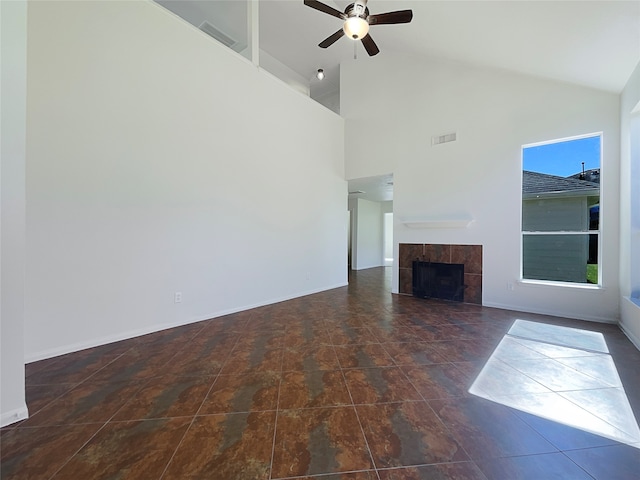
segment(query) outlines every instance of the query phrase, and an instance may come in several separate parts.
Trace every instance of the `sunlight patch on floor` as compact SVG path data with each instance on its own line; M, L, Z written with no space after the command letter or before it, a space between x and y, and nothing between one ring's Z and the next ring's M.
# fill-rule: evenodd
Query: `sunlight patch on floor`
M602 334L583 330L522 320L516 320L485 365L469 390L474 395L541 417L640 448L640 431L617 371Z

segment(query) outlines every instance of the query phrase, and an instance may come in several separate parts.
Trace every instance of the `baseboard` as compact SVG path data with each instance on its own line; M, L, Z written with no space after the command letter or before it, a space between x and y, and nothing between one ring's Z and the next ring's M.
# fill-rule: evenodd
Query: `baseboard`
M228 315L251 309L274 304L346 286L349 283L340 283L320 288L308 290L285 296L273 298L266 301L257 303L214 312L201 316L187 319L166 324L158 324L139 329L131 330L89 340L41 351L25 356L25 363L29 363L54 357L78 351L132 338L157 332L168 329L182 326Z
M555 311L551 311L542 309L528 308L523 308L522 306L501 304L492 302L483 302L483 306L519 312L536 314L553 316L563 318L567 318L607 324L617 324L619 323L617 319L612 319L608 317L603 317L574 314L565 314Z
M313 289L282 297L276 297L275 299L271 299L267 301L236 308L225 310L203 319L196 321L207 320L205 319L215 318L243 311L283 302L327 291L348 286L348 282L315 289Z
M197 322L198 320L193 321L177 322L178 323L152 325L144 328L120 332L116 334L99 337L88 340L36 352L25 356L25 363L29 363L59 356L111 343L129 339L175 327Z
M354 268L352 267L353 270L358 271L370 269L375 268L384 268L385 266L381 264L375 264L371 265L359 266L358 268Z
M636 299L632 299L629 297L623 297L621 301L622 318L619 325L624 334L625 334L638 350L640 350L640 337L626 324L626 320L631 321L633 317L637 322L640 318L640 302Z
M22 407L0 414L0 427L4 427L17 422L29 418L28 409L25 403Z
M621 330L638 350L640 350L640 338L639 338L635 335L622 323L619 324Z

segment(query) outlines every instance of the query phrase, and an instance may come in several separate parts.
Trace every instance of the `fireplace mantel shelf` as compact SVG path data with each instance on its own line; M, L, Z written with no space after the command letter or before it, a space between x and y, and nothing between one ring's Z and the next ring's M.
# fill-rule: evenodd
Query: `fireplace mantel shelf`
M409 228L466 228L473 222L473 218L468 217L464 218L451 218L447 219L441 218L432 218L406 219L402 221L402 224Z

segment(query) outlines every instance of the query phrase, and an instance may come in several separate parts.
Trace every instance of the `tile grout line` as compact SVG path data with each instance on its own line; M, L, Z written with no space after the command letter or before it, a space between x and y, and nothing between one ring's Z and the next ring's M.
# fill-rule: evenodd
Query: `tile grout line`
M360 430L364 440L370 459L372 465L376 476L378 480L381 480L379 475L377 466L374 459L371 448L368 441L361 421L355 404L353 398L345 376L344 370L335 350L335 345L332 345L338 361L343 380L351 401L351 406L356 416L356 418L360 427Z
M85 442L68 458L66 462L57 469L50 478L50 480L54 478L70 461L100 433L112 420L117 414L133 397L137 393L143 388L144 383L139 386L137 390L130 395L132 396L119 407L102 425L89 439ZM115 357L111 362L110 362L99 369L80 383L73 387L70 391L85 383L86 382L100 371L124 355L127 352L125 352ZM83 425L70 423L69 426L76 425ZM110 384L116 382L104 382ZM45 425L41 425L43 428Z
M204 396L199 408L194 415L185 431L169 459L166 464L162 472L158 478L158 480L162 480L166 472L183 442L186 436L190 430L197 417L197 414L200 410L205 401L216 382L219 377L220 372L222 368L221 367L214 379L205 396ZM191 341L206 328L206 324L203 328L198 331L195 335L191 337ZM176 356L180 352L176 352L176 353L167 363ZM230 355L234 348L231 348L229 355ZM238 342L239 336L236 340L236 344Z
M25 385L25 390L29 387L46 387L62 385L73 385L69 389L65 391L45 404L36 411L34 412L30 412L28 418L24 419L12 428L18 428L21 424L34 416L42 410L61 398L62 397L70 392L80 385L83 382L72 384L53 384L31 385ZM7 427L3 427L3 431L4 429Z
M283 340L281 345L279 377L278 388L278 393L276 403L276 407L274 419L274 428L272 444L272 449L270 462L269 469L269 479L273 479L273 463L275 454L276 442L277 430L277 426L279 414L279 406L282 383L283 375L283 365L285 345Z
M329 316L323 321L326 330L331 330L330 323L336 329L336 334L342 330L349 331L353 328L360 332L360 329L368 329L371 333L377 324L379 326L383 324L394 326L402 325L407 326L420 325L420 311L411 304L404 300L400 301L394 299L391 301L384 300L384 304L380 302L377 307L366 305L348 305L344 303L336 304L339 302L332 303L328 301L319 302L314 301L303 303L304 309L299 307L294 310L296 314L286 318L277 320L279 329L277 335L281 335L280 327L288 325L296 328L297 322L304 321L305 316L309 319L317 318L312 312L306 310L320 310L320 314L324 313ZM380 369L393 368L399 368L402 373L398 378L403 378L417 391L419 395L412 402L422 402L426 403L430 410L435 416L438 422L434 421L435 426L442 425L441 430L451 433L447 425L451 425L451 429L455 428L455 420L446 422L448 408L462 405L461 400L466 402L465 398L469 398L467 394L463 396L456 396L449 398L442 398L439 400L427 400L426 397L430 395L430 388L424 389L424 394L419 391L408 376L408 372L414 367L418 369L426 367L427 365L418 364L408 365L402 365L386 350L391 343L398 344L393 346L403 347L402 350L415 342L411 341L405 342L381 342L379 338L375 343L381 346L383 352L389 355L391 364L382 366L374 365L363 366L359 365L352 367L343 367L337 355L337 351L341 348L349 347L353 348L359 346L361 348L365 345L370 345L373 343L358 343L364 340L362 336L358 336L356 344L335 345L329 335L331 349L337 361L336 370L340 370L352 407L356 414L356 418L359 424L361 433L370 456L372 469L355 470L347 472L336 472L338 476L354 472L368 472L372 474L375 472L375 477L379 479L389 470L408 468L414 465L399 466L390 468L382 466L377 467L373 456L371 446L379 446L374 435L370 446L366 435L362 420L359 418L358 409L362 405L378 406L382 404L393 404L402 403L406 404L410 401L402 400L403 396L399 399L395 401L355 404L352 392L358 394L357 383L352 391L346 380L346 375L350 370L376 368ZM185 432L176 447L160 475L160 479L166 477L169 471L169 467L175 459L177 453L183 446L186 439L194 425L195 420L204 411L204 403L213 390L215 386L220 379L222 368L232 362L232 354L241 338L239 332L234 332L236 338L231 348L223 359L222 365L218 370L216 376L210 376L212 379L210 386L199 407L189 422L189 415L182 415L181 428L186 428ZM110 424L112 425L118 423L114 419L131 400L138 393L133 393L131 398L127 400L116 411L110 419L105 422L88 422L95 425L96 431L91 435L91 427L87 433L91 436L74 452L70 448L72 454L61 467L54 471L50 478L52 479L57 476L61 476L61 470L68 470L67 464L73 460L72 466L79 462L86 463L82 457L77 456L84 449L86 449L88 444L101 445L106 435L110 434L112 428L105 434L99 434ZM462 326L455 321L463 319L463 324L472 325L488 325L492 322L479 321L479 316L476 318L467 317L463 315L457 315L458 311L450 311L442 310L438 307L428 310L434 314L442 317L442 321L448 318L448 323L437 324L443 326L441 335L447 333L454 336L450 338L444 337L440 338L435 341L420 338L419 341L430 343L454 342L460 340L470 341L470 339L457 337L460 333L459 329L451 328L447 326ZM274 480L273 462L275 457L276 439L278 431L277 424L279 412L282 411L280 403L286 400L285 396L281 395L281 389L286 383L284 379L284 354L286 350L284 346L284 342L281 342L280 357L280 375L278 385L278 391L275 406L275 410L269 409L271 415L275 415L274 420L271 459L270 469L268 477ZM461 362L452 361L448 361L437 365L451 365L454 370L464 373L462 377L463 382L455 382L463 386L471 381L474 375L473 370L469 364L469 368ZM253 331L256 335L267 335L267 323L264 319L268 320L273 316L275 320L277 312L269 310L264 317L260 314L256 315L264 320L259 324L260 328L259 332ZM497 338L496 336L503 325L502 316L494 316L498 322L498 328L494 329L489 329L483 334L478 332L478 337L489 339ZM558 453L563 453L563 457L569 459L571 463L584 470L577 462L572 460L567 454L575 449L568 449L564 451L557 447L539 430L530 425L529 426L555 447ZM368 293L372 287L379 290L379 286L373 282L366 282L362 281L358 286L358 291L353 291L352 294ZM477 468L481 477L484 473L484 470L480 469L479 465L466 451L460 444L456 441L461 452L465 453L468 459L469 464ZM108 366L111 362L90 375L81 382L73 386L71 390L77 387L86 381L90 383L89 379ZM157 346L170 349L174 344L164 338ZM237 325L244 325L244 332L251 331L248 327L250 321L245 319L244 324L241 319ZM280 428L280 437L287 432L285 424L281 423ZM195 338L198 336L205 337L203 332L206 327L204 327L192 336ZM141 389L151 381L150 378L142 378L142 385ZM160 368L154 365L152 372L157 372L154 376L161 375ZM335 408L345 408L345 414L347 409L348 404L336 405L329 406ZM321 477L328 474L318 473L319 474L307 475L312 478ZM446 409L438 409L443 413L442 417L436 412L436 408L441 405ZM421 376L416 376L416 384L422 385ZM127 353L114 354L114 361ZM474 450L476 443L467 445L470 451ZM445 393L449 392L445 384L438 382L441 387L445 389ZM385 315L385 311L390 313L390 318L384 317L380 318L380 315ZM338 335L334 339L339 342L341 338L344 339L344 335ZM306 446L310 451L314 451L313 447L310 443ZM521 421L528 425L527 420L517 415ZM85 424L65 424L60 425L80 426ZM36 429L41 427L19 427L26 430L30 428ZM306 478L306 476L302 475L288 478ZM367 419L366 410L362 409L364 418ZM402 354L404 356L412 351L407 348L406 352ZM368 357L373 357L363 351L361 353ZM267 459L268 453L264 452L263 458ZM437 463L462 463L461 461L455 462L444 462ZM518 456L533 456L527 454L517 455ZM481 462L483 459L479 456L477 461ZM170 450L168 449L166 457L169 457ZM373 427L374 423L369 422L368 425ZM97 436L100 436L100 441L95 440ZM399 347L396 351L400 354L401 350ZM488 317L493 316L489 310ZM133 420L123 420L123 422L130 422ZM475 315L475 312L470 312L469 315ZM202 386L206 389L206 381ZM502 337L505 332L503 332L498 336ZM345 315L342 310L348 310ZM413 317L415 323L410 323ZM474 329L464 329L468 332ZM462 343L459 348L465 348ZM251 413L251 408L245 413ZM592 476L587 473L588 478L592 478ZM316 407L302 407L305 408L318 408ZM452 440L455 441L455 437L451 436ZM150 370L145 368L145 373ZM592 447L586 447L582 449L587 449ZM386 337L379 337L384 340ZM57 398L64 396L64 393ZM244 413L246 412L233 412L236 413ZM239 463L239 468L243 463ZM183 458L182 455L177 458ZM316 338L317 334L312 337ZM380 398L379 394L376 399ZM456 430L457 434L461 433ZM425 318L430 316L427 314ZM618 468L622 468L621 464ZM166 362L171 362L171 359ZM478 328L479 331L483 329Z
M469 460L471 462L480 470L474 459L469 454L466 450L455 438L452 433L452 432L435 410L433 408L429 401L425 398L421 391L417 388L411 380L406 374L403 369L399 367L402 373L406 379L418 393L428 408L432 411L436 418L444 428L445 430L458 446L465 454ZM451 364L449 361L447 364Z
M561 454L571 462L576 465L579 469L583 471L590 477L595 480L599 480L597 478L592 475L584 468L565 453L565 451L561 450L559 450L560 455Z
M55 472L50 478L50 480L54 478L71 460L101 432L113 419L117 414L131 399L137 393L143 388L143 383L136 391L132 393L131 397L120 406L103 424L76 452L68 458L66 462L59 468ZM71 426L75 424L67 424ZM78 426L83 424L77 424Z
M100 432L107 426L108 420L85 442L65 461L49 478L49 480L53 480L56 475L80 452L85 446L89 444L91 440L97 436L99 432Z
M241 337L242 336L238 335L233 346L230 350L226 360L221 366L212 383L195 413L189 425L185 431L164 468L159 478L159 480L163 479L176 454L183 443L188 433L191 429L201 409L216 383L220 377L220 373L230 358L236 345Z

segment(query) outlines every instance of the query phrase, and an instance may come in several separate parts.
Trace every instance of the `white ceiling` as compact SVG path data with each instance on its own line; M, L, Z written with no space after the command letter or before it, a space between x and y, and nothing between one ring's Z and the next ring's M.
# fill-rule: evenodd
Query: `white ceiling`
M380 56L401 52L422 56L445 58L529 74L619 93L640 59L640 1L609 1L576 0L566 1L472 0L468 1L392 0L369 0L368 7L372 14L412 8L414 15L411 24L373 26L370 32L381 50ZM318 48L318 43L341 28L341 20L305 6L302 0L260 0L260 47L304 78L311 80L319 67L329 73L324 82L339 86L338 67L340 62L367 54L359 43L344 37L327 49ZM206 20L237 38L246 37L247 3L243 0L156 0L197 25ZM351 0L323 0L326 4L342 11Z
M360 198L372 201L380 202L393 200L393 175L391 174L379 176L363 178L351 180L348 183L349 198Z
M523 73L620 93L640 59L640 1L484 1L370 0L367 5L371 13L413 9L413 20L410 24L373 26L370 32L381 51L380 56L401 52L417 55L448 59ZM260 47L307 79L320 67L328 73L321 86L328 90L339 89L339 64L343 61L367 55L360 43L344 37L326 50L317 47L318 43L341 27L339 19L305 6L302 0L260 0ZM363 190L365 194L349 195L376 201L391 200L393 196L392 177L379 177L349 181L349 191ZM352 1L346 0L322 1L341 11Z
M370 0L367 6L372 14L407 9L413 9L413 20L410 24L373 26L370 32L381 51L380 56L401 52L424 56L445 58L519 72L620 93L640 58L640 1L486 1ZM354 42L345 37L324 51L316 45L342 26L339 19L305 6L302 0L260 0L260 42L263 49L303 76L310 78L319 67L333 73L338 63L354 57ZM341 11L351 2L347 0L322 1ZM360 42L356 42L358 56L367 56ZM339 80L330 76L326 79L335 83Z

